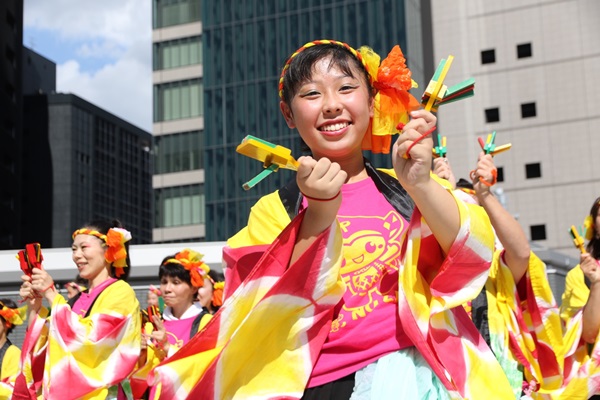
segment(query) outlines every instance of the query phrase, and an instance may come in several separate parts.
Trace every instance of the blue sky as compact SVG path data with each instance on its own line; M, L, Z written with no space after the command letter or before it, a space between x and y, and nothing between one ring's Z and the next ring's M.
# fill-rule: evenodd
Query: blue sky
M147 0L24 0L24 17L23 44L57 64L57 92L75 94L94 104L147 131L151 131L152 123L151 15L151 1Z
M29 48L33 49L47 58L58 64L63 64L70 60L78 60L81 71L89 73L96 73L105 65L115 63L118 59L118 54L106 54L102 56L96 56L92 54L85 54L84 49L101 46L102 42L97 39L82 40L75 38L62 37L54 30L40 28L33 26L24 28L23 37L24 45Z

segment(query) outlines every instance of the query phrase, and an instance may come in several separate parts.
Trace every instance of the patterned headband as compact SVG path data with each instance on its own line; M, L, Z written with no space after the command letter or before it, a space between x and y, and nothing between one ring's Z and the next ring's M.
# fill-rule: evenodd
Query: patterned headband
M283 100L284 77L295 57L305 50L314 46L334 44L347 49L366 69L370 82L377 91L374 100L374 115L371 123L363 139L362 150L369 150L374 153L381 153L388 154L391 147L391 136L401 130L404 123L408 122L408 112L420 108L420 102L409 93L410 89L418 86L411 78L411 72L407 66L403 53L398 45L394 46L386 58L382 62L379 55L370 48L366 46L361 47L358 51L345 43L333 40L315 40L304 45L291 55L283 67L279 82L279 97Z
M202 261L203 255L190 249L185 249L176 254L175 258L171 258L165 261L165 264L172 263L180 265L189 272L192 286L199 288L204 286L204 277L208 275L210 268Z
M83 228L75 231L72 236L73 240L79 234L95 236L100 239L106 244L108 248L105 253L105 260L115 267L115 273L118 278L124 273L123 268L128 267L126 262L127 254L125 243L132 239L131 233L123 228L110 228L106 235L103 234L95 230L87 228Z

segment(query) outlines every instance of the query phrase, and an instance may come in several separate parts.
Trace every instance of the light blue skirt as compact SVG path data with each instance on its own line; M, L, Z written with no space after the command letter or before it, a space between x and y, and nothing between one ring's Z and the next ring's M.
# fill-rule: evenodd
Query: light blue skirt
M357 371L355 375L355 386L350 400L449 400L450 397L447 390L415 347L409 347L385 356Z

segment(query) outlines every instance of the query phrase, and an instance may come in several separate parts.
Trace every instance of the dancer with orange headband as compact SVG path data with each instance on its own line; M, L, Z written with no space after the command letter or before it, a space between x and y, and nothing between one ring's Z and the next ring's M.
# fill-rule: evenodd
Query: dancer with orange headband
M73 233L72 257L81 277L88 281L87 289L67 301L58 291L50 274L46 270L34 268L31 276L23 275L20 296L27 301L29 327L23 344L22 373L15 383L15 393L26 399L30 395L40 395L47 399L97 399L114 398L125 395L130 390L127 382L119 386L130 375L138 360L140 349L140 315L139 304L134 291L126 281L131 269L128 250L131 234L116 220L99 220L90 222ZM50 304L50 316L46 315L43 298Z
M207 279L204 280L204 285L198 289L198 300L204 308L206 308L211 314L215 314L223 304L223 296L225 283L223 274L212 269L207 274Z
M485 281L493 248L493 231L482 209L459 201L430 172L433 144L430 134L436 125L436 116L420 107L408 91L414 85L399 46L395 47L383 62L371 48L354 49L343 42L320 40L308 43L295 52L284 65L279 84L280 109L288 126L298 132L313 154L300 158L296 179L287 186L260 199L252 208L247 227L230 239L224 253L226 279L225 302L210 324L171 360L155 369L153 378L163 383L161 398L216 398L393 399L508 398L512 392L497 362L463 309L457 307L476 295ZM394 170L379 170L363 157L363 149L386 153L391 151ZM391 149L391 132L402 132Z
M152 368L173 355L210 321L212 315L200 302L196 301L198 290L210 281L209 275L210 269L202 260L203 255L190 249L185 249L175 254L165 257L159 268L160 290L166 306L162 315L155 315L151 322L153 327L149 329L145 328L142 337L142 351L140 355L139 367L132 379L134 397L141 397L148 388L146 380L148 373ZM149 394L153 396L155 389L151 389Z
M0 398L9 398L12 394L12 384L19 370L19 362L21 351L17 346L12 343L8 337L16 325L20 325L24 322L25 314L24 309L18 309L16 303L10 299L0 299Z
M490 218L497 239L489 276L484 287L475 299L465 305L476 326L500 363L513 388L514 398L541 398L541 393L557 392L563 384L563 360L561 356L562 330L558 307L547 279L546 266L531 250L526 236L518 221L507 211L492 191L497 171L492 155L480 152L475 169L470 173L472 182L462 178L457 182L456 194L465 201L482 206ZM434 167L434 172L445 179L454 177L449 163L444 161Z
M580 263L567 273L561 306L561 317L566 324L565 343L566 352L565 358L570 359L565 372L568 385L564 392L565 398L582 399L600 399L600 248L600 196L593 201L588 215L584 220L586 246L581 245Z

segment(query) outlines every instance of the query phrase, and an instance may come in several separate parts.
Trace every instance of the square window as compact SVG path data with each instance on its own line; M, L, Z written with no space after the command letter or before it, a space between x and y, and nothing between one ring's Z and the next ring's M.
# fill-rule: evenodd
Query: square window
M536 104L537 103L533 102L531 103L527 103L521 104L521 110L522 118L527 118L534 117L537 115L536 110Z
M481 51L481 62L482 64L486 64L495 63L495 49L489 49L491 50L487 50Z
M496 122L500 121L499 108L493 108L489 109L485 110L486 121L487 123Z
M541 173L541 164L539 163L534 163L530 164L526 164L525 166L526 170L526 178L529 179L535 178L539 178L542 176Z
M497 167L497 182L504 182L504 180L503 167Z
M525 58L532 57L532 48L531 43L527 43L523 44L517 45L517 56L520 60L520 58Z
M541 240L546 240L546 229L545 224L541 224L543 225L534 225L530 226L530 231L531 239L532 241Z

